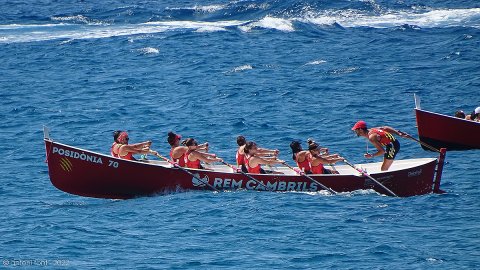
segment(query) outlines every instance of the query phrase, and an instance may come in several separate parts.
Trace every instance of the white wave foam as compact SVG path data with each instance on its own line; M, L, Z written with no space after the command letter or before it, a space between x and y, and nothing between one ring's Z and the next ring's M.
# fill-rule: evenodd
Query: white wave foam
M205 6L194 6L193 9L198 12L211 13L224 9L226 7L223 5L209 5Z
M167 7L166 10L192 10L196 12L209 13L215 12L223 9L227 6L223 5L208 5L202 6L200 5L196 5L192 7L171 7L173 8Z
M201 27L196 30L196 32L213 32L226 31L226 29L222 27L214 26L204 26L206 27Z
M247 70L250 70L254 68L250 65L243 65L241 66L236 67L231 71L234 72L239 72Z
M54 27L63 26L67 24L59 23L61 24L43 24L39 25L27 24L14 24L4 25L0 25L0 30L9 30L20 29L37 28L41 28Z
M294 28L291 20L288 19L278 18L268 16L258 21L247 24L239 27L241 31L247 32L251 31L253 28L260 27L258 28L274 29L285 32L293 32Z
M137 50L143 54L147 55L148 54L157 54L159 53L159 49L151 47L147 47L143 48Z
M324 60L314 60L316 61L312 61L305 64L306 65L319 65L327 62Z
M91 19L85 16L81 15L75 15L73 16L65 16L51 17L51 20L56 21L67 22L80 23L92 25L99 25L108 24L105 22L93 19Z
M311 12L300 18L286 19L267 16L257 21L218 21L214 22L192 21L164 21L125 25L110 25L92 20L82 15L59 17L51 17L59 24L23 25L14 24L0 25L0 30L12 30L4 33L0 32L0 43L33 42L60 39L83 39L106 38L118 36L126 36L146 34L153 34L171 30L190 29L200 32L208 32L225 31L227 27L237 27L242 31L248 32L257 27L269 29L274 29L285 32L295 31L292 22L296 21L324 25L330 25L337 23L345 27L369 27L378 28L395 27L405 25L413 25L424 28L441 27L450 27L459 26L480 28L480 8L470 9L453 9L433 10L422 13L415 10L407 12L389 11L379 16L367 15L357 10L329 11L314 14ZM208 10L221 8L215 6L202 6ZM78 25L73 22L83 22L88 25ZM308 64L322 64L319 62L312 62Z
M10 42L9 43L42 41L60 39L87 39L104 38L145 34L152 34L159 33L171 30L184 29L203 29L199 31L225 31L224 27L241 25L246 22L235 21L201 22L189 21L170 21L166 22L152 22L140 24L124 25L90 25L86 28L84 25L64 24L52 25L57 27L46 29L40 29L44 26L51 26L49 25L39 25L29 32L30 26L14 26L22 32L5 34L3 40L0 40L1 43Z
M88 23L88 18L82 15L77 15L73 16L65 16L51 17L52 20L57 21L70 21L81 22Z
M375 16L364 14L357 10L329 11L319 14L309 14L304 18L298 18L295 20L322 25L330 25L337 23L344 27L362 27L387 28L404 25L415 25L423 28L444 27L464 26L471 27L480 27L480 8L473 8L471 9L454 9L432 10L424 13L412 12L404 12L390 11L379 16Z
M238 21L235 20L231 21L219 21L213 22L191 21L167 21L149 22L141 24L140 25L166 26L174 28L183 28L194 29L204 27L221 27L238 26L245 23L244 21Z

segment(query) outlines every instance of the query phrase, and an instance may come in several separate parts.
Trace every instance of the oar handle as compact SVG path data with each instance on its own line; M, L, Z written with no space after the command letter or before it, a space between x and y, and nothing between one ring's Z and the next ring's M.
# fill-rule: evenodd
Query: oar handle
M315 183L332 194L337 194L337 192L326 186L309 176L305 174L306 173L302 171L298 171L293 167L291 166L286 162L281 163L286 166L300 175L306 178Z
M343 161L351 167L362 174L363 175L367 177L381 187L391 195L395 197L399 197L395 193L382 184L377 180L363 170L362 170L358 168L354 165L345 159Z
M151 153L160 158L166 161L171 164L176 168L180 169L181 170L198 180L202 183L209 187L211 189L215 191L220 191L207 182L205 180L201 179L189 171L183 168L176 163L163 156L156 151L150 150L150 154Z

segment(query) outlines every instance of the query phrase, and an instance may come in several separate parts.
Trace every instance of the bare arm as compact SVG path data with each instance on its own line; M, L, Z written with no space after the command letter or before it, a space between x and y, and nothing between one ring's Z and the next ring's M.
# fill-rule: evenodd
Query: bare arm
M136 145L122 145L118 150L118 154L121 156L123 156L129 153L138 154L144 154L148 153L150 149L149 149L148 145L147 147L140 148L140 145L138 144Z
M182 157L183 153L184 155L185 153L189 148L186 146L177 146L177 148L176 146L172 152L172 156L174 159L178 159L178 158Z
M209 146L208 142L205 142L205 143L195 146L191 146L195 148L190 148L191 150L195 150L204 151L208 152L209 148Z
M369 137L370 142L374 145L377 150L377 152L372 154L368 153L367 153L363 155L367 158L371 158L376 156L380 156L384 154L385 152L384 148L383 147L380 143L378 137L379 136L375 134L371 134Z
M277 159L267 159L260 157L255 156L255 157L250 160L250 163L251 167L255 167L260 164L261 165L268 165L281 164L285 162L285 161Z
M264 155L273 155L277 156L279 154L279 150L275 149L276 150L272 150L263 148L258 148L257 150L257 154Z
M192 152L189 156L190 159L190 156L193 156L194 158L207 163L212 162L221 162L222 160L222 159L215 157L210 156L212 155L205 155L204 153L196 152Z
M385 126L381 127L381 129L387 131L387 132L395 134L402 137L409 137L410 135L406 133L401 131L388 126Z
M331 156L314 156L312 161L311 162L313 166L317 166L320 164L333 164L340 161L342 161L345 159L342 157L337 155L333 155Z

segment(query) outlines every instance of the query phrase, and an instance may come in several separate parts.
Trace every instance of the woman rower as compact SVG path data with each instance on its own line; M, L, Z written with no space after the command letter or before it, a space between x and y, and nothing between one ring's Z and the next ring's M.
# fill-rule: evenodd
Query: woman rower
M236 158L237 166L241 167L242 171L244 172L248 172L248 171L245 165L245 155L244 148L247 143L245 137L241 135L237 137L237 145L239 146L236 153ZM273 150L262 148L257 148L257 156L278 156L279 152L277 149Z
M128 160L137 160L133 156L133 154L146 154L150 153L150 147L152 143L151 141L147 141L139 143L128 145L129 137L127 131L114 131L114 143L111 148L111 152L112 156Z
M311 170L310 163L307 157L308 157L309 151L303 150L303 149L300 142L298 141L293 141L290 145L291 150L292 148L292 159L296 162L299 169L304 172L308 174L312 174Z
M181 134L176 134L172 132L169 132L168 135L167 141L170 145L171 147L170 156L172 161L176 163L181 167L185 167L185 161L184 157L185 153L189 150L204 150L208 151L208 143L205 143L201 145L190 146L190 147L184 145L180 145Z
M339 161L343 161L345 159L337 154L330 155L326 154L324 155L320 154L327 148L321 148L317 143L310 139L308 140L309 148L309 152L307 158L310 164L312 174L336 174L339 172L329 170L324 168L324 164L334 164ZM328 154L328 148L326 152Z
M270 157L263 157L259 156L259 149L255 142L247 142L244 147L245 159L245 165L247 169L248 173L263 174L267 173L261 168L261 165L268 165L281 164L285 162L283 160L279 160L276 156ZM271 173L278 173L276 172L268 172Z
M186 167L196 169L203 169L203 168L200 163L202 161L207 163L214 162L222 162L223 160L219 158L214 154L206 153L199 152L192 149L189 148L191 147L197 147L198 143L193 138L189 138L185 140L185 144L189 149L185 152L184 156L184 160Z

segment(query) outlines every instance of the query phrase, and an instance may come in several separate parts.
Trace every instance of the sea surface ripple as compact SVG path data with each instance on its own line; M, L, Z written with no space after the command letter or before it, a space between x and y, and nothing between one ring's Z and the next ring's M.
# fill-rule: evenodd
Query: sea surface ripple
M311 137L355 163L365 162L366 141L352 135L349 127L361 118L373 126L390 125L416 136L413 94L420 95L423 109L446 114L462 109L469 112L479 105L478 90L480 86L480 5L475 1L350 0L330 1L263 1L255 0L198 2L185 0L179 1L61 1L43 0L39 1L3 1L0 13L0 149L5 158L0 165L1 178L0 255L4 268L59 269L199 269L476 269L480 268L480 216L479 151L448 152L442 182L446 194L399 198L382 196L372 191L360 191L332 196L321 193L219 192L185 192L126 200L108 200L85 198L64 193L51 186L45 161L42 126L49 126L53 140L102 153L109 153L113 129L129 130L131 141L153 140L153 149L168 154L166 135L169 130L210 143L210 150L230 162L234 161L236 136L241 134L265 147L279 149L281 158L292 163L288 143ZM423 150L415 142L401 139L400 159L436 156Z

